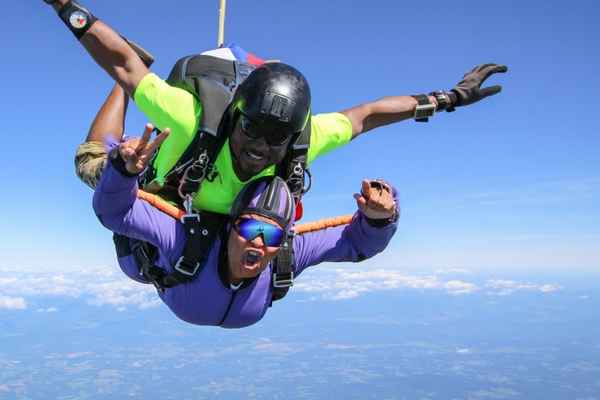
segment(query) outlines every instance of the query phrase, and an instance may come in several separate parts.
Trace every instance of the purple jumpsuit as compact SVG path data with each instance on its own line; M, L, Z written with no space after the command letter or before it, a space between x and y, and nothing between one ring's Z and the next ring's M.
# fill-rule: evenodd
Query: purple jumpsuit
M200 325L213 325L225 328L239 328L251 325L262 319L271 301L273 289L270 265L256 278L245 281L239 289L235 290L230 287L223 261L219 269L219 254L222 241L217 237L215 245L209 253L207 263L200 273L189 282L158 291L159 296L177 317L187 322ZM137 199L137 176L125 176L109 161L95 192L93 202L94 210L103 225L108 229L116 233L148 242L156 246L160 256L156 264L169 274L182 254L186 243L186 233L181 222L155 208L145 201ZM330 228L297 236L293 243L295 258L294 277L298 277L303 270L323 262L355 262L372 257L385 249L397 229L397 222L378 228L369 224L361 212L357 211L353 220L349 225ZM133 256L119 257L120 266L127 275L140 282L138 269ZM392 190L399 211L398 191Z

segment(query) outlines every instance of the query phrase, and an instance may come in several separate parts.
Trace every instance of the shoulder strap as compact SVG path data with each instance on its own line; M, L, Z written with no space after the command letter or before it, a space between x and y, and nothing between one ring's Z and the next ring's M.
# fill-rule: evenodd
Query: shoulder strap
M309 191L312 184L312 176L308 167L308 151L310 146L311 126L311 120L310 115L306 126L294 144L291 150L287 153L285 157L276 167L275 174L285 180L297 201L299 201L303 195ZM305 177L308 177L308 183L305 182Z
M160 188L145 187L148 190L157 193L162 197L181 205L187 194L194 194L198 192L204 179L214 180L218 174L214 163L226 140L229 123L227 111L236 87L244 80L255 67L247 63L200 54L185 57L179 60L175 65L166 81L169 85L183 89L193 94L202 104L202 112L199 119L197 132L191 143L170 172L166 175L164 186ZM149 168L147 173L143 176L142 182L152 182L156 175L154 168Z
M281 250L272 264L272 278L273 294L269 307L271 307L274 301L280 300L285 297L291 286L293 286L294 276L293 271L295 264L295 260L293 250L293 239L294 237L293 232L286 240Z
M209 253L214 245L219 232L225 228L228 216L212 213L202 213L202 215L196 214L187 214L182 217L186 232L187 239L183 254L178 261L169 275L163 269L155 265L158 258L158 252L154 246L142 241L131 239L132 250L136 256L143 276L158 289L162 290L189 282L203 269L207 262Z
M180 205L187 194L194 194L198 192L204 179L214 180L218 174L214 163L225 142L230 122L228 110L236 87L255 69L254 65L236 60L226 59L205 54L198 54L181 58L174 66L166 81L169 85L189 91L201 102L203 107L195 137L190 145L173 168L166 176L161 186L145 185L152 182L156 176L155 168L149 168L140 181L145 189ZM307 163L311 132L311 118L294 144L292 149L276 167L276 175L282 177L288 184L297 201L310 190L312 179ZM304 182L308 176L308 185Z

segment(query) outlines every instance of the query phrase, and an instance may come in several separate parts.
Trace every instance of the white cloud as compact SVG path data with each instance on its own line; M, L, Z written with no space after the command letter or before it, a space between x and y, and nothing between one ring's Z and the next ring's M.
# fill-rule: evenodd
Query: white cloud
M295 281L294 291L305 292L309 295L308 300L343 300L356 298L370 292L396 290L442 291L451 295L468 295L484 289L489 295L500 296L508 295L520 290L535 290L545 293L563 289L556 283L540 285L519 282L515 280L490 279L483 286L463 279L454 279L459 273L469 276L470 272L464 269L437 270L429 274L410 273L395 269L360 269L351 265L341 269L338 264L325 264L308 270ZM28 297L43 296L65 296L83 299L92 306L111 306L120 312L133 308L145 309L158 306L162 303L153 286L140 284L124 276L119 269L100 266L93 268L61 268L60 274L54 274L50 271L24 271L20 269L0 268L3 276L0 280L0 308L17 309L26 309ZM57 312L57 308L37 309L36 312ZM450 280L447 274L454 274Z
M294 290L306 292L311 294L309 300L342 300L355 298L367 292L387 290L440 290L452 295L466 295L474 293L485 288L489 295L503 296L524 290L536 290L546 293L563 289L556 283L541 285L526 283L522 283L515 280L491 279L482 287L475 283L455 279L449 280L440 279L439 275L447 274L442 269L434 272L439 276L431 275L421 275L411 274L397 270L378 269L374 270L344 269L338 268L316 267L304 273L295 283ZM457 270L451 272L467 273L467 270Z
M374 291L405 289L430 290L442 290L455 295L472 293L479 290L476 284L453 280L445 282L434 276L420 276L407 274L396 270L366 270L328 269L322 267L313 269L300 278L294 286L295 290L307 292L316 294L310 299L342 300L356 297L363 293Z
M152 286L140 284L131 280L116 270L103 266L94 268L70 269L60 268L61 272L57 274L47 270L41 271L25 271L18 269L2 268L3 278L0 278L0 291L7 296L0 297L0 307L13 309L26 308L24 297L43 296L65 296L77 298L85 296L89 304L97 306L106 305L111 305L121 310L129 306L143 309L159 305L161 302ZM55 312L57 309L40 309L39 312Z
M549 284L541 286L529 283L525 284L511 280L494 279L488 280L485 286L486 288L490 288L497 291L489 291L488 294L493 295L509 295L519 290L538 290L544 292L550 292L562 289L563 288L555 284Z
M21 297L16 298L12 298L7 296L0 296L0 308L13 309L11 310L18 309L26 309L26 304L25 300Z
M551 292L562 289L562 288L555 284L549 284L547 285L546 285L539 287L539 290L543 292Z
M135 306L144 309L160 305L162 302L158 297L156 291L153 286L141 284L130 280L126 277L115 281L100 283L88 283L86 286L86 292L92 296L87 300L90 305L100 306L105 304L112 305L120 311L124 311L127 306Z
M37 312L41 312L39 313L46 312L57 312L58 310L57 308L53 307L46 309L38 309L34 311Z
M470 294L480 289L474 284L454 280L444 283L444 289L448 292L455 295L464 294Z
M453 268L445 270L441 269L434 271L434 274L440 275L445 274L456 274L454 273L466 274L470 273L470 271L463 269Z

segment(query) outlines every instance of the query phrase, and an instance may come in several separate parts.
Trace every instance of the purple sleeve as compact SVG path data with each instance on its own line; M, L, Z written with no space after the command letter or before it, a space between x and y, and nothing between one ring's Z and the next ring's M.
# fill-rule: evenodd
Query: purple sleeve
M169 259L175 259L182 253L182 243L185 243L185 232L182 224L170 216L158 210L148 203L137 198L137 176L129 177L118 171L111 162L107 162L105 170L94 193L93 200L93 208L101 223L108 229L116 233L148 242L160 248ZM182 241L177 239L183 237ZM108 150L111 145L107 145Z
M386 248L397 229L398 221L384 227L375 227L369 224L362 212L358 211L349 225L330 228L297 236L294 240L294 251L296 259L296 265L295 276L299 275L305 268L325 262L358 262L372 257L381 252ZM392 191L398 212L400 212L399 194L394 187Z

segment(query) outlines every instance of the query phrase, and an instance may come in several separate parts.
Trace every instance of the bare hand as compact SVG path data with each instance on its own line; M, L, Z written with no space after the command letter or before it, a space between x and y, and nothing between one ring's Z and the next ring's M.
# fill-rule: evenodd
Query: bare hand
M170 133L170 128L166 128L156 137L154 141L149 142L153 131L153 127L151 124L147 124L145 128L141 139L135 138L128 140L120 145L120 153L123 158L124 159L127 171L132 174L137 174L144 170L148 165L154 152L159 148Z
M392 194L386 189L379 187L371 187L371 182L368 180L363 180L361 194L354 194L359 210L367 217L371 219L386 219L392 217L396 211L396 205Z

